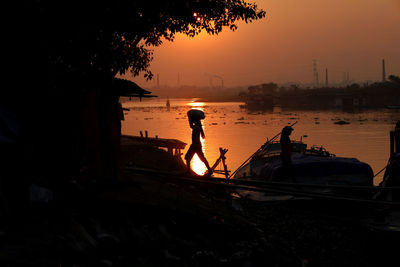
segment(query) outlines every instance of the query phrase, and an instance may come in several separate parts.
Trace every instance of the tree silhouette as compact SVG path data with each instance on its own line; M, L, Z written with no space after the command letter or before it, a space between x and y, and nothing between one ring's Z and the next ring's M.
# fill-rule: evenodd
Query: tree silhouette
M149 66L153 56L152 48L159 46L165 41L173 41L178 32L193 37L203 30L212 35L220 33L224 27L234 30L237 28L236 22L240 20L247 22L265 17L265 13L254 4L241 0L176 0L172 1L132 0L97 1L59 0L17 0L12 3L16 7L7 10L7 20L6 31L2 32L8 53L12 55L12 61L6 66L14 75L7 78L15 82L1 94L10 93L10 97L0 97L7 105L7 112L18 115L16 121L21 127L20 137L35 148L31 157L26 160L33 166L41 166L37 173L48 173L49 177L60 170L65 174L68 167L71 173L75 173L81 161L90 162L96 161L98 166L111 170L115 162L111 162L116 156L119 144L120 122L118 115L118 95L113 88L115 75L130 72L135 76L143 73L149 80L152 76ZM14 152L16 158L25 152ZM9 151L17 151L13 146ZM46 162L46 169L42 162Z
M395 75L389 75L388 79L393 83L399 84L400 86L400 77Z
M47 31L38 35L42 37L48 48L48 66L51 71L63 71L73 69L87 70L91 69L114 76L118 73L123 74L129 71L135 76L144 71L144 77L151 78L152 74L149 68L152 57L152 47L160 46L165 41L173 41L176 33L182 33L192 37L198 35L202 29L212 35L220 33L225 26L233 30L237 29L236 21L243 20L247 23L265 17L265 12L252 3L241 0L230 0L226 1L214 0L137 1L127 0L105 1L42 1L33 1L31 8L36 16L42 18L43 27L38 28L39 31Z

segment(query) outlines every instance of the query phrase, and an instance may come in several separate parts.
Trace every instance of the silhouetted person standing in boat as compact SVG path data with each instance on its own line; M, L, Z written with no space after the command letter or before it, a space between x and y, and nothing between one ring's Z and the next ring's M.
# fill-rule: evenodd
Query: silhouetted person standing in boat
M185 156L187 167L187 172L190 173L190 163L194 155L197 154L200 159L205 165L207 167L208 171L207 175L211 175L212 171L207 160L206 159L202 150L202 146L200 136L204 139L205 135L202 127L201 120L205 118L205 115L203 111L193 109L193 110L188 111L187 116L188 114L189 124L192 129L192 143L187 152Z
M293 128L289 126L286 126L282 129L280 141L281 149L282 170L283 172L282 174L285 176L292 176L292 177L295 182L295 179L293 173L292 159L291 158L292 152L292 148L291 141L289 137L293 130Z

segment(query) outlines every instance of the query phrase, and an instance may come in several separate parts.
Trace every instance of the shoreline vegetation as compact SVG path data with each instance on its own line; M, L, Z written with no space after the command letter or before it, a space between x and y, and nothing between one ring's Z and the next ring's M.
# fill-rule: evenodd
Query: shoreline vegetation
M342 203L317 203L304 201L258 202L216 185L182 182L172 179L123 171L119 181L70 181L62 186L62 196L55 189L55 199L49 203L31 202L27 213L22 213L11 222L5 213L1 214L2 227L0 236L1 244L0 262L2 266L184 266L377 266L389 265L396 256L394 244L398 243L399 236L395 233L377 232L368 228L360 210ZM122 161L129 166L134 161L136 167L181 171L184 167L180 161L165 151L146 145L123 140L121 147Z

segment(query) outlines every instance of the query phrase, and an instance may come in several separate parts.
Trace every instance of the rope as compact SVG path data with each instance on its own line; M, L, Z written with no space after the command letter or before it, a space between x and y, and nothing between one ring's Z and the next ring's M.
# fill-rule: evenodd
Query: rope
M261 188L270 187L278 188L283 187L302 187L314 188L337 189L348 189L350 190L379 191L400 190L400 187L383 187L371 186L349 185L337 185L315 184L296 183L280 182L273 182L253 180L237 179L230 179L227 183L237 184L249 186L256 186ZM225 181L225 179L220 178L216 178L210 177L209 180L220 181ZM251 178L250 176L246 178Z
M387 168L389 165L388 163L387 165L374 175L373 178L374 178Z
M231 174L228 178L230 179L232 177L236 174L238 170L242 167L257 153L265 146L273 141L282 134L281 133L280 131L279 133L275 135L275 136L265 143L255 152L245 161L233 172ZM291 127L298 123L298 120L291 125L289 126Z
M275 186L268 186L262 187L240 184L233 184L229 183L237 179L230 180L227 184L225 179L221 179L221 182L213 181L213 179L203 179L178 176L160 172L155 172L153 176L154 178L158 177L163 179L168 178L171 180L183 181L195 183L199 183L220 186L227 188L252 191L256 192L290 194L299 196L319 198L320 199L325 199L338 200L371 204L375 204L395 206L400 206L400 202L392 201L375 200L363 198L356 198L334 194L311 192L307 192L300 190L296 190L284 188L280 188ZM378 190L382 190L386 188L376 188ZM131 169L127 169L127 171L134 171ZM398 187L394 187L393 189L398 189Z

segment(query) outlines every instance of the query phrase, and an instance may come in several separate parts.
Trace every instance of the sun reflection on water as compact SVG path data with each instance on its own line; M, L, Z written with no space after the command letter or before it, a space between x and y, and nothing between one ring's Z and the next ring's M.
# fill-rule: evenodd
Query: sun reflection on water
M202 108L206 105L205 104L204 102L199 102L191 101L193 102L189 102L188 105L194 109L198 109L204 111L204 108Z
M203 162L200 159L197 154L195 154L191 162L191 167L194 172L199 175L204 175L207 169ZM188 103L188 105L193 109L197 109L203 111L204 113L204 109L205 103L203 102L192 102L194 101ZM206 143L205 139L201 138L202 148L203 153L205 153L205 149ZM204 123L203 125L203 129L206 135L205 127Z

